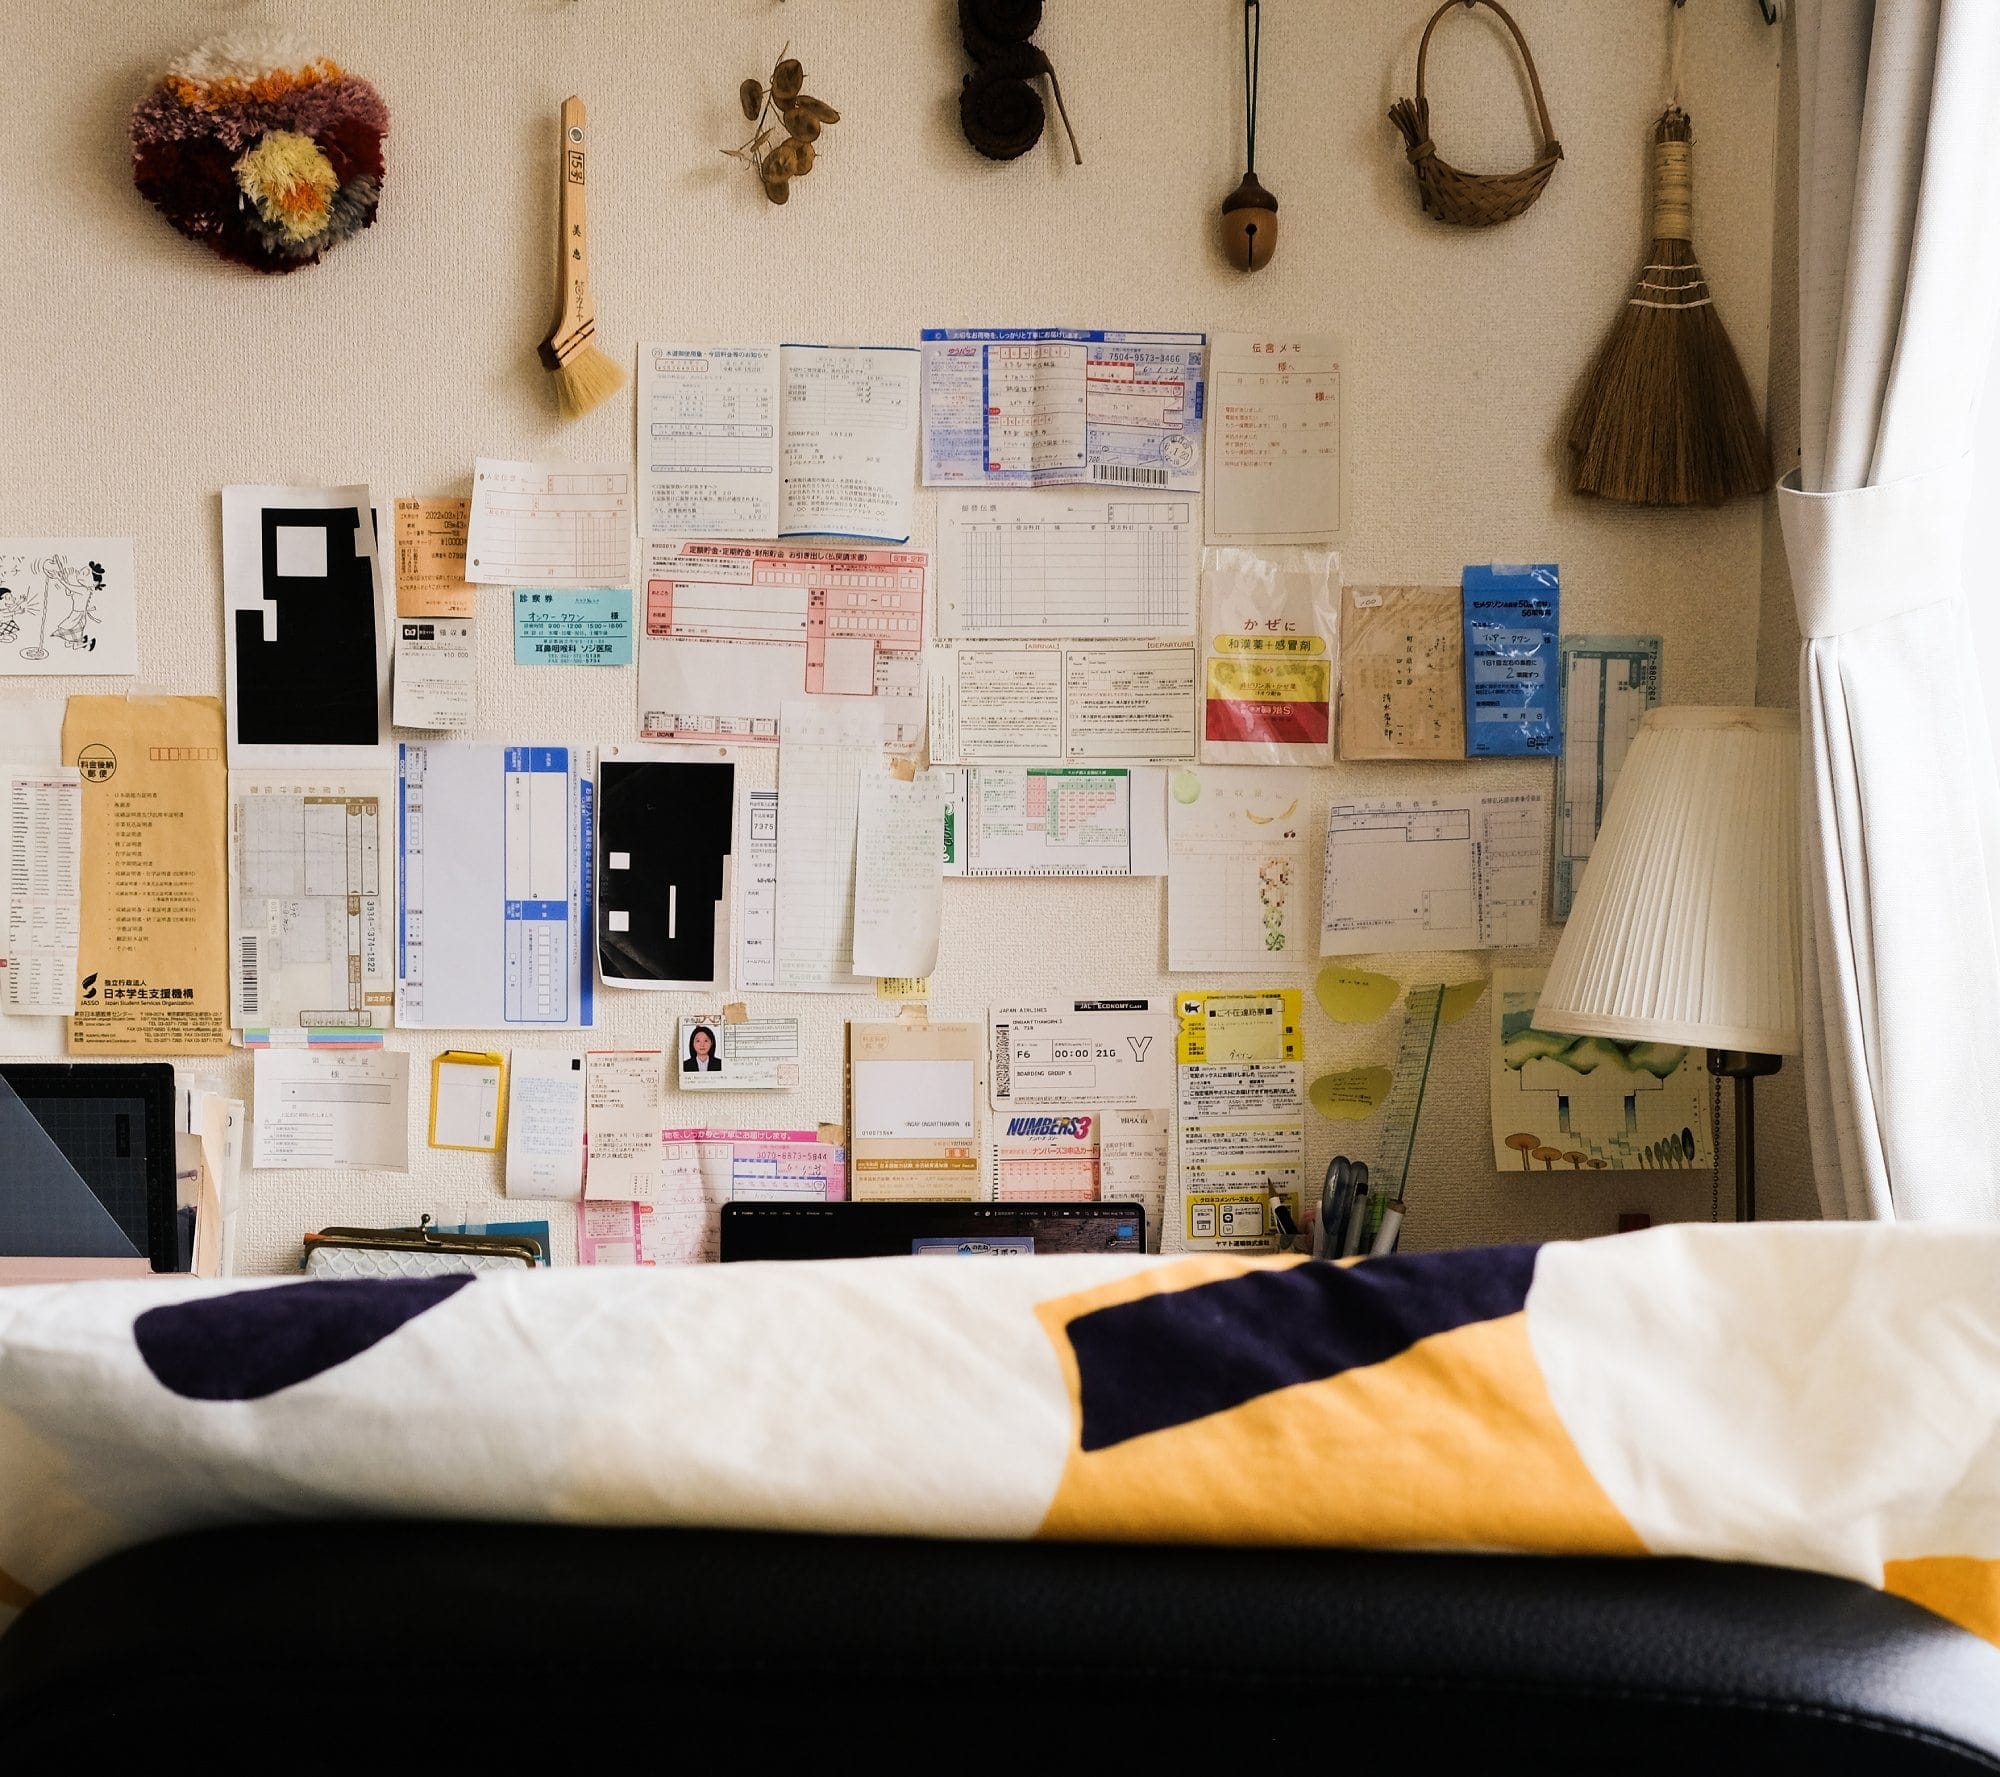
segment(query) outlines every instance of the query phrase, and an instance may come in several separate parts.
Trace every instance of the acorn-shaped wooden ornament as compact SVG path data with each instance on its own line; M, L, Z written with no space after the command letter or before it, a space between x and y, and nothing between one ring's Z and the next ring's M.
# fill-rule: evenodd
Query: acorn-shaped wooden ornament
M1254 172L1246 172L1239 184L1224 201L1221 209L1223 250L1230 263L1242 271L1255 271L1267 263L1275 250L1279 235L1278 200L1260 183Z
M1221 206L1221 242L1224 255L1233 266L1247 272L1263 268L1275 251L1278 237L1278 201L1258 179L1255 168L1261 26L1261 0L1244 0L1244 103L1247 169L1242 179Z

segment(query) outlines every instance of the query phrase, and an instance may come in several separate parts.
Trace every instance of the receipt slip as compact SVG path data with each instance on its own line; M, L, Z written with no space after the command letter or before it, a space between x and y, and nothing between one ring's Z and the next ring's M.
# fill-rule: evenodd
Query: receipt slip
M748 1018L740 1003L681 1017L679 1028L679 1068L677 1082L681 1090L716 1090L795 1089L801 1082L800 1020L788 1017Z
M1163 1001L1129 997L994 1008L989 1013L989 1077L992 1108L1003 1110L1062 1110L1074 1106L1164 1109L1174 1104L1174 1014Z
M663 1174L662 1119L662 1054L658 1051L590 1051L585 1057L585 1196L592 1199L651 1201L660 1189Z
M583 1195L585 1120L584 1057L580 1052L516 1048L508 1074L505 1187L508 1197L576 1201Z
M428 1146L437 1149L494 1153L499 1147L504 1058L500 1054L450 1050L440 1054L433 1063Z
M394 546L396 613L399 618L472 618L477 591L465 578L471 500L465 498L439 497L435 498L398 498L394 504Z
M981 1195L979 1070L984 1032L972 1023L851 1023L848 1028L852 1194L857 1200L975 1200Z
M460 731L472 728L476 712L476 670L473 620L469 619L405 620L398 622L394 661L393 718L396 727L438 731Z

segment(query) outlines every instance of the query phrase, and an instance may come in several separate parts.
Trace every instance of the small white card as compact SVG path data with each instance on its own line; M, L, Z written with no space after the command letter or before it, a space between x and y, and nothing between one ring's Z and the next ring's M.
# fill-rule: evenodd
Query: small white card
M680 1021L678 1085L684 1090L793 1090L801 1084L800 1020L787 1017L747 1018L739 1005L682 1017Z

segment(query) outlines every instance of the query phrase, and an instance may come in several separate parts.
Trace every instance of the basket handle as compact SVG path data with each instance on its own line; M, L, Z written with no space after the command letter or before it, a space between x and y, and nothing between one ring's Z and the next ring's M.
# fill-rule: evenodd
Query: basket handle
M1498 0L1443 0L1425 28L1420 44L1416 77L1416 102L1421 107L1425 102L1425 68L1429 44L1436 27L1450 11L1461 5L1469 9L1476 4L1484 4L1495 13L1513 37L1527 71L1536 108L1544 150L1556 141L1537 67L1524 35L1511 15Z

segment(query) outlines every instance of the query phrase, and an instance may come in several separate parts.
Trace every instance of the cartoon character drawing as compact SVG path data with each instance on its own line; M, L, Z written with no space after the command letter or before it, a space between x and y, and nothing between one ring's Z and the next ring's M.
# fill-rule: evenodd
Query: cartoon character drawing
M105 583L103 564L93 561L81 568L73 567L61 554L52 554L35 563L35 570L44 577L45 639L57 640L72 651L87 652L95 650L97 639L90 627L99 621L93 600ZM52 605L58 587L67 599L68 610L63 622L51 629L46 626L46 612Z
M26 561L22 556L0 557L0 646L18 643L38 617L41 607L23 579ZM33 659L46 658L45 650L24 650L23 657Z

